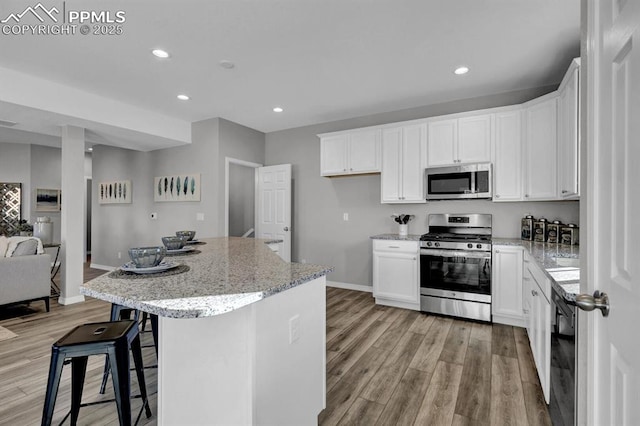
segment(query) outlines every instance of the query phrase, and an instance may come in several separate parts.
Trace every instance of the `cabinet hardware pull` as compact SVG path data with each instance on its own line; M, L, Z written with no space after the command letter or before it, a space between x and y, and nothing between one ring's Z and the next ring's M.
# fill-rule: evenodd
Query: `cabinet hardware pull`
M398 246L388 246L388 248L401 248Z
M532 297L533 296L537 296L538 294L538 292L534 290L531 290Z
M525 194L525 198L528 198L530 196L527 194Z
M562 192L563 194L569 192L566 190L562 190Z

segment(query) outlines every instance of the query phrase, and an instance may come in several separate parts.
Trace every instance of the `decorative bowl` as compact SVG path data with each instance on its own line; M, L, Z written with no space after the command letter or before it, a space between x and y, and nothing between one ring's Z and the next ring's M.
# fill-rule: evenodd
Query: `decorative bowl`
M166 254L166 248L162 246L157 246L153 247L130 248L128 252L131 259L137 268L145 268L154 267L160 264L160 263Z
M165 237L162 237L162 241L167 250L177 250L182 249L185 245L187 239L186 237L176 236L169 236Z
M188 239L185 241L191 241L195 237L196 231L177 231L176 234L176 236L181 237L185 237Z

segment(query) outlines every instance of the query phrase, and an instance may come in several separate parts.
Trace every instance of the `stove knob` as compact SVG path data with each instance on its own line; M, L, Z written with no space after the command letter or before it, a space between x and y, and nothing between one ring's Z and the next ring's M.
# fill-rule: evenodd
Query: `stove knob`
M467 246L470 250L471 249L473 248L473 244L469 243L468 242Z
M438 247L440 246L440 243L439 242L435 242L435 246Z
M432 243L430 242L426 242L426 246L429 247L433 246L432 245Z
M476 248L477 247L479 249L483 248L482 247L482 244L477 244Z

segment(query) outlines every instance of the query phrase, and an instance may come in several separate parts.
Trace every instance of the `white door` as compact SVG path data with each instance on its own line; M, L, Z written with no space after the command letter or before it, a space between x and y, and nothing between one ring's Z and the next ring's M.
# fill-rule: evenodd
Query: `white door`
M278 253L283 260L291 262L291 218L292 214L291 205L291 164L271 166L256 168L257 180L257 200L256 234L257 238L281 240L278 244Z
M458 141L457 160L462 163L491 162L491 128L492 114L460 118L458 122Z
M608 293L611 310L607 318L598 311L590 312L579 311L578 394L579 399L578 424L599 425L640 425L640 339L637 325L640 314L640 229L637 223L640 213L640 194L637 188L640 179L640 82L640 1L606 1L588 0L587 5L587 105L587 116L583 118L587 127L587 176L586 209L587 223L583 223L582 229L587 231L588 245L584 246L584 234L581 244L587 255L583 268L586 273L581 283L582 292L589 294L596 290Z

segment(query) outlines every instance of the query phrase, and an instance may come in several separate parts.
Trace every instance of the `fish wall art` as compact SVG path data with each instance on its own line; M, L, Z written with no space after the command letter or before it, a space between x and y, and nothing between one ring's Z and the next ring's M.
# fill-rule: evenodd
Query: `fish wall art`
M154 177L154 202L180 202L201 201L200 178L200 173L195 174L181 174L169 176Z
M99 204L125 204L132 203L132 199L131 180L123 180L125 181L120 181L99 183L97 194Z

